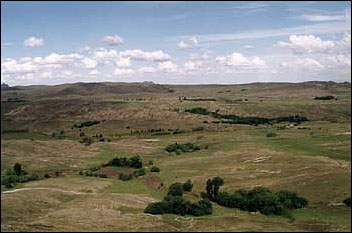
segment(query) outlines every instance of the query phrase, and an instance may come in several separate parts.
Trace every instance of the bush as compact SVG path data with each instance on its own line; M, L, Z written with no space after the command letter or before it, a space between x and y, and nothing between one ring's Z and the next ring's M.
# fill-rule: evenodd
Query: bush
M347 206L351 206L351 197L349 197L347 198L342 202Z
M275 137L278 135L276 133L272 132L268 132L266 135L266 137Z
M279 200L284 206L285 208L290 209L296 209L304 207L308 205L308 201L306 198L300 197L295 193L286 191L281 191L275 194L278 196Z
M50 178L50 175L49 174L45 174L44 177L45 178Z
M145 168L141 168L139 169L134 171L134 173L133 173L135 177L141 176L145 175Z
M188 179L183 185L183 190L187 192L190 192L192 190L193 186L193 185L190 179Z
M132 175L123 173L120 173L119 175L119 179L123 181L127 181L132 179L134 177Z
M20 176L22 171L22 167L20 163L15 163L15 166L14 164L13 169L16 175L19 176Z
M105 174L99 174L98 176L101 178L107 178L109 177Z
M150 171L153 172L160 172L160 168L159 168L155 166L153 166Z

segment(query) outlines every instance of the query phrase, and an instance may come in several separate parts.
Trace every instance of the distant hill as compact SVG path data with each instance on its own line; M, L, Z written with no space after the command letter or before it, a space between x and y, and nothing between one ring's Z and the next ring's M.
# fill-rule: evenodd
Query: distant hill
M2 83L1 86L1 91L12 90L18 90L18 88L14 87L10 87L8 84L4 83Z

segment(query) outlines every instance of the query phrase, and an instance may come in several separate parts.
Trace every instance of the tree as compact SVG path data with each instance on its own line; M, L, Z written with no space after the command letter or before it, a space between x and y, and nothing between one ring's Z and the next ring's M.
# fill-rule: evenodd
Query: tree
M206 189L206 190L209 200L214 201L216 202L219 191L220 186L222 186L224 182L222 178L218 177L216 177L211 180L210 178L207 182Z
M159 168L155 166L153 166L150 171L153 172L160 172L160 168Z
M22 171L22 167L20 163L16 163L13 168L17 176L20 176Z
M190 179L188 179L183 185L183 190L187 192L190 192L192 190L193 186L193 185Z
M168 195L175 196L182 196L183 194L183 185L180 183L176 183L172 184L169 188L169 190Z

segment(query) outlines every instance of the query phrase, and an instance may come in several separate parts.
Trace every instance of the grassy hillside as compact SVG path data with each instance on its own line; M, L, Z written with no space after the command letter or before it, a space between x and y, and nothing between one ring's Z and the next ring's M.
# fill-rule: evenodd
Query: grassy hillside
M8 231L250 231L351 231L351 209L341 202L351 195L351 87L349 83L318 82L300 83L258 83L238 85L202 85L186 86L160 85L148 83L81 83L52 86L27 86L1 92L1 173L3 177L18 162L29 174L38 173L39 180L16 184L13 188L2 186L1 203L1 231ZM191 201L199 200L208 179L215 176L224 177L225 183L221 190L232 192L240 188L267 187L274 191L285 190L295 192L309 200L309 205L302 209L289 211L292 217L270 216L223 207L213 203L213 215L200 217L144 214L144 208L150 203L159 201L166 195L168 187L173 183L191 179L194 185L192 192L185 196ZM252 125L227 123L210 115L191 114L185 110L199 107L221 114L245 117L275 118L299 115L306 117L309 121L300 123L286 122ZM118 173L134 172L132 168L99 168L115 157L130 157L139 154L147 173L128 181L118 180ZM199 150L178 154L165 151L167 145L188 142L198 146ZM85 176L87 171L107 173L108 178ZM335 96L333 100L318 100L314 97ZM152 166L160 167L160 172L149 172Z

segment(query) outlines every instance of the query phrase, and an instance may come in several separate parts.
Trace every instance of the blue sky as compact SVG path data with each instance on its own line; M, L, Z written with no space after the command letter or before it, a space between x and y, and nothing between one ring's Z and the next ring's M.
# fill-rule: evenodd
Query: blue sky
M1 80L12 85L47 84L56 84L69 82L112 81L152 81L160 83L183 83L187 84L208 83L240 83L270 81L289 81L293 82L312 80L350 81L351 51L351 5L349 1L333 2L207 2L67 2L32 2L1 2L1 60L2 66Z

